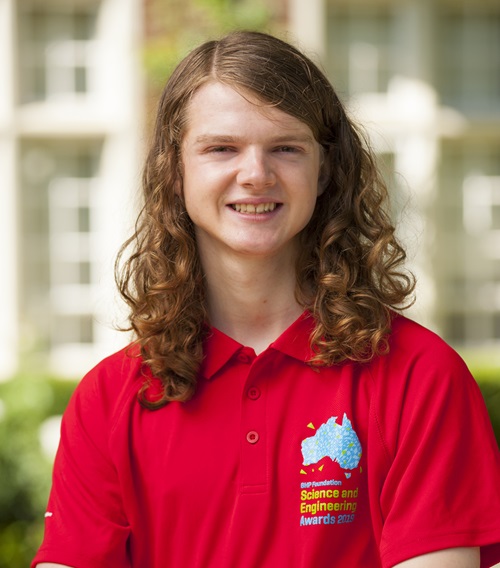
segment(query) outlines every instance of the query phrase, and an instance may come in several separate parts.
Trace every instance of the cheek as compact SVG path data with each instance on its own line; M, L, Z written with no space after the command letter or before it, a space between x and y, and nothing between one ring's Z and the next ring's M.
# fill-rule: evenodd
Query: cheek
M307 195L308 196L304 196L301 203L297 218L300 225L302 229L307 226L313 217L316 206L318 194L316 190L316 185L309 188Z
M215 199L211 194L206 182L203 178L197 178L193 177L193 171L188 176L184 178L182 189L182 197L185 208L191 220L197 224L201 220L206 220L214 216L214 207Z
M198 200L194 199L194 197L189 190L189 187L184 186L183 197L184 205L190 217L196 216L197 202Z

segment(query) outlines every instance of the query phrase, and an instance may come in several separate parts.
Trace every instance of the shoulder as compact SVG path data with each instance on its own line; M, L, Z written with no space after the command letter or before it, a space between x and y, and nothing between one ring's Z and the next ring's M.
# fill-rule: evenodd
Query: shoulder
M394 316L392 328L389 338L389 353L385 358L385 364L396 365L409 372L416 369L427 369L426 375L446 371L446 375L452 370L454 375L470 375L465 363L459 354L436 333L412 320L399 314Z
M401 395L426 396L432 397L440 392L445 397L450 389L456 391L477 390L477 385L461 356L436 333L410 319L398 314L394 316L392 329L389 338L389 353L376 358L373 362L372 370L383 391L401 391Z
M127 400L135 399L140 386L144 380L147 371L137 348L130 345L105 358L101 361L84 376L76 388L71 399L66 413L83 411L87 414L101 414L111 417L125 405Z
M374 383L373 410L382 429L388 446L394 448L405 431L418 431L423 424L448 423L449 427L454 424L456 430L463 427L463 417L472 415L488 429L488 418L481 393L477 384L465 363L458 353L434 332L405 317L399 315L394 318L392 331L389 340L390 352L375 359L369 367Z
M132 344L103 359L85 375L80 383L83 389L99 386L104 389L110 389L116 392L131 383L137 380L141 375L143 371L144 365L138 348Z
M407 352L424 353L431 349L437 349L444 354L454 357L457 356L453 349L436 333L413 320L400 314L395 314L392 323L392 329L390 335L390 342L393 347Z

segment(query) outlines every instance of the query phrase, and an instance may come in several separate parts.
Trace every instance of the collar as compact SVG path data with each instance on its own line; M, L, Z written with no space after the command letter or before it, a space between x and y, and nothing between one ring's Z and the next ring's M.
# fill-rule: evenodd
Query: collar
M272 349L294 358L304 363L309 361L313 355L309 339L314 327L314 320L312 314L308 311L304 311L301 316L284 331L264 352ZM199 374L207 379L211 379L214 375L240 351L253 351L212 326L210 332L204 343L204 357Z

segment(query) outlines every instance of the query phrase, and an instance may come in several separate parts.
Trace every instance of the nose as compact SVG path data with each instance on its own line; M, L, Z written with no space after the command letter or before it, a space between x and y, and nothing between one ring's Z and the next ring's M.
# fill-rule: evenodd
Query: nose
M248 148L240 157L237 175L237 183L243 187L254 189L260 189L270 187L275 183L275 177L270 158L263 149L256 148Z

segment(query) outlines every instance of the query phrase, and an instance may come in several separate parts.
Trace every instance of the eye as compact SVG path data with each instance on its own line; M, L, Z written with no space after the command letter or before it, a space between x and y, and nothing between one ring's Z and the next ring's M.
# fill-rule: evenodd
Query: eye
M214 153L223 153L228 152L233 150L234 149L228 146L216 146L208 149L209 152Z
M281 146L277 148L276 151L284 153L296 153L300 152L300 149L298 147L290 146Z

